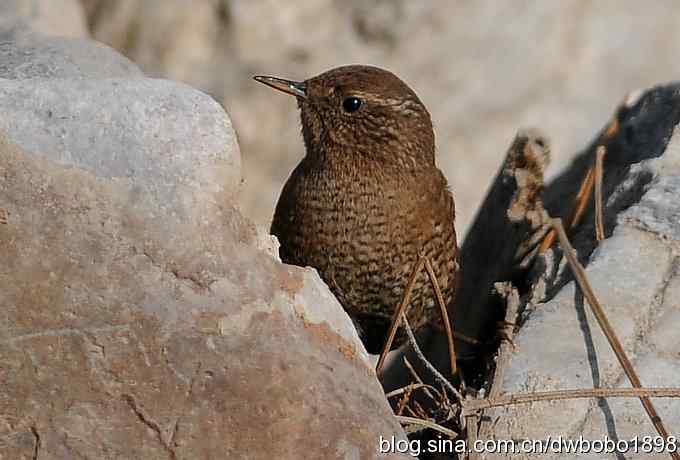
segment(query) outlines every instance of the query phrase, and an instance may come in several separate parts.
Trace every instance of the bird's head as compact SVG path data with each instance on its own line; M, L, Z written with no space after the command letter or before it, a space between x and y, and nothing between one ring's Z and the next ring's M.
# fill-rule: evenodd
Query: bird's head
M364 155L383 163L390 163L408 167L434 164L435 141L430 114L413 90L394 74L385 70L370 66L350 65L336 68L301 82L266 76L255 76L255 80L296 97L301 111L302 131L308 155L321 154Z

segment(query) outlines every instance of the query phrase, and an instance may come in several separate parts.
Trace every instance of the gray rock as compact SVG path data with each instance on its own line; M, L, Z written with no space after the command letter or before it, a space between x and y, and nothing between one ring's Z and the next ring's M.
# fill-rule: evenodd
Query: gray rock
M29 33L16 38L11 41L0 42L0 78L21 80L32 78L104 78L144 76L136 65L106 45L89 40L74 38L50 37Z
M66 58L49 58L38 49L33 53L46 63L43 75L37 65L14 80L0 79L0 190L0 381L0 458L254 458L404 458L377 454L379 436L404 438L351 321L314 270L283 265L272 254L275 243L261 234L238 210L237 193L241 181L238 145L228 116L210 97L181 84L145 78L104 78L74 68L63 74L55 71Z
M593 252L592 211L587 214L586 221L572 237L586 265L587 276L613 327L635 366L645 387L676 387L680 373L677 332L680 328L680 305L677 294L680 284L680 206L677 197L680 192L680 129L673 126L678 123L677 85L652 89L623 109L619 135L608 144L612 157L605 167L605 209L607 237ZM564 286L548 301L534 306L515 340L516 348L500 385L503 393L602 387L630 387L629 382L583 297L571 281L565 284L559 280L570 280L569 269L562 264L556 286ZM599 400L580 399L512 406L495 410L487 414L498 422L493 425L496 439L544 439L548 436L575 439L582 435L584 439L631 439L635 436L655 436L656 432L638 399ZM654 404L672 435L680 436L680 402L676 399L655 399ZM616 458L598 452L582 458ZM625 458L650 458L642 453L634 455L631 451ZM567 455L554 455L549 458L575 458Z
M58 163L78 167L103 177L128 181L142 192L151 194L160 208L171 208L185 218L205 220L205 201L215 201L219 195L225 203L236 192L240 181L240 158L236 139L227 116L218 104L208 96L181 84L163 80L132 78L134 79L72 80L56 79L0 80L0 130L6 132L12 141L27 150L44 156Z

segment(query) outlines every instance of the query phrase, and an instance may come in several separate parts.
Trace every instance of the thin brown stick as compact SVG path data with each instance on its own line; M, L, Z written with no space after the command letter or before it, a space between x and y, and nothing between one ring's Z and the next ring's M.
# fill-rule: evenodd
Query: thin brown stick
M408 305L414 288L417 277L419 275L425 264L425 259L421 258L415 266L413 270L401 302L394 313L385 344L378 360L376 367L376 373L379 378L382 374L383 368L386 357L389 352L397 331L402 314L406 311Z
M571 229L578 224L592 192L594 183L594 167L590 167L587 171L580 188L575 198L576 207L570 219L568 219L569 224L567 228ZM618 120L618 115L615 115L608 125L600 139L598 150L605 143L612 139L618 132L620 128L620 124ZM539 253L542 253L552 246L557 236L556 232L553 228L546 236L539 248Z
M440 382L440 385L441 391L437 391L437 393L440 397L440 406L449 409L449 413L452 413L451 409L452 405L447 392L446 390ZM458 409L461 405L457 405Z
M385 394L385 398L389 398L403 394L407 391L410 391L422 388L428 387L428 385L421 383L411 383L403 387L393 390ZM433 386L429 388L434 388Z
M403 412L403 411L411 397L412 391L412 387L408 387L408 389L405 393L403 398L399 401L396 413L397 416L401 416Z
M415 380L420 384L425 385L424 391L427 396L434 400L434 395L430 392L429 385L424 384L423 380L421 378L405 355L403 359L404 364Z
M441 408L441 401L444 401L443 405L448 408L450 405L447 394L445 389L443 387L441 393L437 388L423 383L422 379L415 370L409 360L404 355L403 360L405 366L409 371L413 377L418 383L413 385L422 385L423 392L433 401L438 402ZM427 415L418 402L414 400L413 403L421 414L416 414L410 407L406 406L405 409L412 413L415 416L419 416L422 418L427 418ZM439 398L437 400L431 391L435 392ZM398 413L397 415L402 415Z
M407 424L418 425L423 427L432 429L442 433L448 436L454 440L458 434L454 431L437 424L431 421L412 417L400 416L396 416L397 420L403 424Z
M574 199L575 207L570 218L568 219L569 223L568 225L569 229L574 228L579 223L588 203L591 194L593 189L594 181L594 167L589 167L579 189ZM557 236L555 229L553 228L546 236L539 249L539 253L542 253L552 246Z
M587 172L581 187L576 196L576 208L569 222L569 228L571 229L580 223L582 217L589 201L590 196L591 196L594 184L594 169L592 166Z
M447 337L449 358L450 362L451 375L454 377L457 371L456 360L456 355L455 351L452 331L446 304L445 303L437 279L436 275L428 257L424 257L425 261L425 267L433 287L440 308L442 320L443 321Z
M595 217L596 238L598 242L605 240L603 213L603 198L602 193L603 171L603 161L606 154L606 148L602 145L597 148L594 172L595 177L594 182Z
M624 371L634 388L641 388L642 384L634 368L607 317L601 305L597 299L587 278L585 271L575 256L575 251L569 242L560 219L552 219L552 224L558 235L560 243L577 282L598 322ZM640 397L640 400L652 423L661 437L667 439L669 434L665 426L651 401L648 397ZM671 457L676 460L680 460L680 452L671 453Z
M558 390L554 391L537 392L522 394L514 394L500 397L471 400L466 400L463 405L463 409L465 414L489 408L530 403L542 401L553 401L571 399L594 398L607 398L611 397L626 398L641 398L645 397L668 398L680 398L680 388L622 388L618 389L610 388L594 388L592 389Z
M411 416L418 418L420 417L420 415L416 413L414 409L413 410L410 406L406 406L404 409L407 413L411 414Z
M416 355L425 366L434 376L441 383L453 394L457 397L459 401L463 401L463 396L461 394L429 361L425 356L417 343L415 336L405 315L402 313L402 322L407 334L410 343Z
M413 413L419 418L426 420L428 419L429 415L428 413L417 400L413 400L411 405L415 410Z
M618 131L620 127L620 126L617 115L611 121L606 130L605 131L602 141L607 141L611 139Z

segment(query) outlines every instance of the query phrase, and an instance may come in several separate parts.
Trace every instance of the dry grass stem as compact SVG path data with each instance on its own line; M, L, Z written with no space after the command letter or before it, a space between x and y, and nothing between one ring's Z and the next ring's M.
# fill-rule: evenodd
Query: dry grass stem
M423 381L419 375L415 370L409 360L404 356L403 361L405 366L412 376L418 383L425 385L424 393L431 399L434 400L434 395L429 391L430 386L423 383Z
M615 116L611 121L606 130L604 134L604 139L602 140L608 140L612 138L618 131L620 127L620 124L618 120L618 117ZM624 103L621 105L625 105L625 101Z
M575 256L575 251L569 242L560 219L553 219L552 223L571 269L579 286L607 339L624 371L634 388L642 388L641 382L612 326L609 321L601 305L597 299L587 278L585 271ZM639 399L661 438L667 439L670 435L649 398L644 396ZM671 457L676 460L680 460L680 452L671 453Z
M389 352L398 328L400 319L405 312L410 302L410 300L417 278L425 264L425 259L421 258L416 265L413 270L401 302L397 309L395 310L389 330L387 339L379 358L376 367L376 374L381 377L386 357Z
M569 224L570 230L579 224L587 206L590 197L592 193L594 182L594 167L589 168L583 181L580 189L576 196L576 207L572 217L571 218Z
M586 208L593 189L594 181L594 167L589 167L574 200L575 202L575 208L569 220L568 228L571 229L575 227L580 221ZM557 235L554 227L547 235L540 247L539 251L540 253L544 252L553 245Z
M590 167L586 173L579 190L575 198L576 206L574 212L569 220L568 228L571 229L578 225L591 195L593 188L597 181L595 177L596 171L596 167ZM619 132L620 124L616 115L610 122L600 140L600 144L596 152L605 148L603 144L611 139ZM553 228L547 235L540 247L538 252L542 253L552 246L556 237L556 232ZM599 181L601 186L602 180L602 176ZM601 166L600 170L602 173L603 169Z
M389 398L393 397L398 396L405 393L405 392L427 387L434 388L423 383L411 383L403 387L393 390L385 394L386 398Z
M414 413L416 417L417 417L424 420L428 420L429 419L428 412L422 406L418 401L414 400L412 402L412 406L414 407L415 411Z
M410 425L420 425L421 429L428 428L435 430L444 434L448 436L452 439L456 439L457 433L436 423L431 421L418 418L402 416L396 416L400 423Z
M605 238L603 212L603 198L602 193L603 171L603 161L606 154L606 148L602 145L597 148L596 155L596 159L594 171L595 177L594 193L595 207L595 218L596 238L598 242L603 241Z
M404 409L408 403L411 397L412 391L412 387L408 387L407 391L405 393L403 398L399 401L396 413L398 416L402 415Z
M459 402L463 402L463 397L457 389L434 367L424 355L417 343L415 336L405 315L402 313L402 322L407 334L410 343L416 355L425 366L443 386L458 398Z
M415 387L422 388L423 392L433 401L438 408L444 407L450 409L451 405L445 389L443 387L441 393L437 388L423 383L421 378L415 370L412 365L406 357L403 357L403 361L405 366L409 371L414 379L419 383L411 384ZM418 412L416 412L410 407L408 405L404 406L404 409L416 417L426 419L428 418L427 411L423 409L418 402L414 400L410 400L410 402ZM397 410L397 415L402 415L398 412ZM449 416L446 420L450 420ZM436 393L436 397L433 393L432 392ZM394 391L400 391L400 389Z
M680 398L680 388L619 388L617 389L605 388L589 389L561 390L552 391L538 392L522 394L514 394L500 397L470 400L465 401L463 408L465 414L466 414L489 408L530 403L542 401L553 401L570 399L621 397L629 398L634 397Z
M424 257L425 261L425 267L436 295L437 301L439 305L447 337L450 366L452 377L456 374L457 370L456 361L456 356L451 326L446 305L437 280L436 275L428 257Z
M419 418L420 416L419 414L414 411L409 405L405 406L405 411L415 418ZM401 414L396 414L399 415Z

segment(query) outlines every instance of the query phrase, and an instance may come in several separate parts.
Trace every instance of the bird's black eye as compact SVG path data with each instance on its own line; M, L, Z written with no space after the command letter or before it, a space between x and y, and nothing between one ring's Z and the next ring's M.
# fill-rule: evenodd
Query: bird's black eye
M343 100L343 101L342 105L345 112L351 113L357 111L361 106L362 102L359 98L355 97L348 97Z

